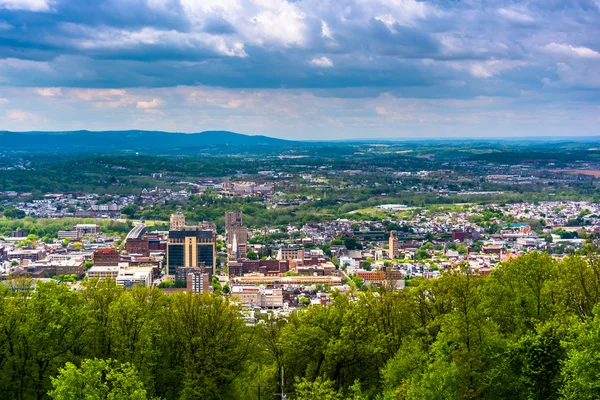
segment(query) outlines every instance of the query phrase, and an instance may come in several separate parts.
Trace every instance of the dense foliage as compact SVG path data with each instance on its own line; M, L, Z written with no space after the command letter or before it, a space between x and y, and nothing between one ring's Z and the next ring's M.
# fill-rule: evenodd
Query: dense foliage
M25 282L14 282L9 286L0 284L0 386L3 390L2 398L11 399L47 398L49 390L54 389L51 395L54 399L80 398L71 396L79 390L88 390L85 398L127 398L95 395L95 391L109 393L122 386L135 389L135 398L156 397L167 399L207 399L236 398L234 380L245 368L254 351L255 335L253 329L247 328L235 307L219 297L179 294L167 297L160 290L140 287L125 291L109 281L91 281L84 291L77 293L66 286L40 282L34 291L29 290ZM93 376L103 372L104 381L92 382L85 376ZM71 387L83 381L87 382L87 388ZM120 383L122 379L130 380L135 378L140 382ZM56 378L60 368L62 374Z
M16 219L0 218L0 235L10 236L11 231L22 229L31 234L35 234L40 238L44 237L57 238L58 231L63 230L72 230L75 224L97 224L100 228L101 232L111 235L117 236L121 234L125 234L132 229L133 223L129 221L125 222L121 222L109 219L74 218L46 219L37 219L30 217L26 217L22 219Z
M351 399L595 399L600 397L600 259L594 254L573 256L557 261L545 254L533 252L508 262L488 276L476 275L465 270L450 272L435 280L413 280L406 290L354 292L350 295L336 294L332 306L313 306L284 318L263 318L256 326L247 326L237 307L218 296L181 294L167 296L157 289L137 287L127 292L109 282L90 281L82 292L71 291L67 286L41 283L31 292L22 281L0 286L0 386L6 399L68 398L85 392L94 398L245 399L269 398L283 390L290 398ZM285 372L282 389L280 370Z

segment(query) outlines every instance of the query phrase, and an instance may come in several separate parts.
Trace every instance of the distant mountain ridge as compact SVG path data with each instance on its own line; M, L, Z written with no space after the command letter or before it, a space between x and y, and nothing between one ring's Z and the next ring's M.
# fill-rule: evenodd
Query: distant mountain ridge
M197 133L175 133L160 131L129 130L121 131L94 131L80 130L78 131L40 131L20 132L0 131L0 148L15 148L80 149L146 149L192 147L217 146L231 145L236 146L258 146L262 145L275 146L291 145L298 142L264 136L251 136L228 131L205 131Z

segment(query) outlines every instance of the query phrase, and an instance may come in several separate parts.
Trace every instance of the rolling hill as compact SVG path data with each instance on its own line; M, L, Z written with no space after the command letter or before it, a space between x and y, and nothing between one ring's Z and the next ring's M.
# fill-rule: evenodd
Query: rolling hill
M296 142L264 136L254 136L225 131L207 131L189 134L158 131L142 131L138 130L116 131L83 131L48 132L42 131L18 132L0 131L0 148L31 149L122 149L154 149L163 148L167 149L191 147L226 146L277 146L292 145Z

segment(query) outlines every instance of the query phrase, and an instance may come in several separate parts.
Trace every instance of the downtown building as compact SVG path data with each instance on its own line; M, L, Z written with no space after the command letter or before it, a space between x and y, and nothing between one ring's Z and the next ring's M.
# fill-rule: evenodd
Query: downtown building
M137 223L127 235L125 241L125 249L128 254L133 255L137 255L145 257L151 256L151 253L166 253L166 242L160 233L149 233L146 225L142 223ZM178 228L173 230L178 230L180 226L176 225Z
M398 236L398 232L394 230L390 232L388 254L389 258L393 259L399 257L399 250L398 243L399 245Z
M167 243L167 253L166 258L167 274L171 276L177 276L177 268L202 268L212 275L216 273L216 232L214 228L208 224L193 226L186 226L184 216L179 213L175 220L175 225L172 217L171 222L172 222Z
M247 227L243 225L242 218L242 211L236 211L234 212L225 212L225 219L226 243L227 246L229 259L231 260L244 259L247 255L247 244L248 234Z

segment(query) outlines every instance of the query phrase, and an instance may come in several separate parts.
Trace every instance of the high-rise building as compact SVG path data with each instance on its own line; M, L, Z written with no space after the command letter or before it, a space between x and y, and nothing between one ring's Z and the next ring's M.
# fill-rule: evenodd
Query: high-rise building
M398 232L396 231L392 231L390 232L389 245L389 257L392 258L398 258L399 254L398 247Z
M167 271L168 275L176 275L177 267L186 267L191 268L198 267L211 268L212 274L216 274L216 233L214 229L210 229L207 225L195 226L175 225L181 227L176 230L170 230L167 245ZM170 220L173 222L173 215Z
M235 211L233 212L226 212L225 215L225 223L226 227L228 227L236 225L241 225L242 223L243 214L242 211Z
M120 253L118 249L110 247L100 248L94 251L93 259L94 265L99 266L116 266L120 261Z
M243 225L242 218L242 211L236 211L234 212L225 212L225 219L226 241L229 254L229 258L232 259L245 258L247 253L247 240L248 238L247 227Z
M170 230L176 230L174 231L181 230L185 225L185 217L182 213L178 212L179 213L172 214L170 218Z
M187 288L191 290L191 292L195 294L199 294L209 292L210 288L210 277L208 273L195 272L191 272L186 276Z

